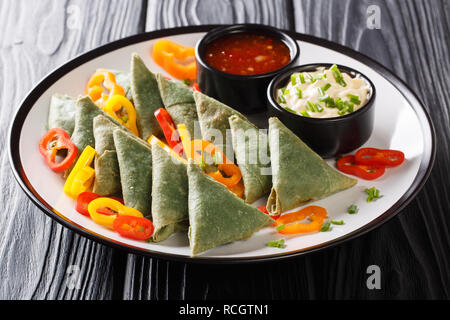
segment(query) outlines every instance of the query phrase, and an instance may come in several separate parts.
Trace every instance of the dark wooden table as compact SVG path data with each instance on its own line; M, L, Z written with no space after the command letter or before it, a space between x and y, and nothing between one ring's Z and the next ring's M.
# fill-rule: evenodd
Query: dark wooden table
M450 298L450 211L449 196L450 184L449 160L450 54L450 0L385 0L300 0L296 1L270 0L119 0L115 1L53 0L1 0L0 5L0 153L0 299L256 299L311 299L324 298L350 299ZM178 26L205 24L226 24L239 22L263 23L324 38L350 47L370 56L392 70L409 84L423 100L434 122L437 136L437 154L435 166L427 183L415 199L397 216L379 228L357 239L327 250L276 263L227 266L188 264L141 257L112 249L81 237L51 220L29 201L13 177L6 152L6 137L13 112L30 89L48 72L80 53L111 41L142 32ZM381 290L369 290L366 285L368 265L378 265L381 270ZM377 5L380 10L380 29L368 29L366 20L373 18L369 5ZM68 268L73 265L80 269L79 288L70 289Z

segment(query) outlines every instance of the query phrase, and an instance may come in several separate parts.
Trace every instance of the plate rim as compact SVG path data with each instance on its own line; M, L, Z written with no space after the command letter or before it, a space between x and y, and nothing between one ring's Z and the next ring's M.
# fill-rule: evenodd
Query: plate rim
M28 92L15 112L12 122L8 131L7 144L9 162L15 178L24 192L36 206L48 216L67 228L89 239L110 247L131 253L161 259L184 262L208 264L229 264L269 262L287 259L333 247L361 236L384 224L399 213L405 206L411 202L424 185L428 178L434 165L436 154L436 135L433 123L424 103L410 87L392 71L373 59L355 50L332 41L317 37L288 30L283 30L296 40L310 43L330 49L355 59L365 64L376 72L398 89L414 111L424 132L424 153L417 173L409 189L388 209L375 219L355 230L340 237L312 246L287 253L282 252L271 255L248 257L217 257L187 256L144 249L117 241L85 228L70 220L49 205L34 189L28 180L21 163L19 148L20 136L25 119L35 103L46 90L64 75L85 63L104 54L127 46L161 37L191 33L206 32L222 25L202 25L196 26L177 27L141 33L113 41L83 53L57 67L50 72L36 85ZM416 100L415 104L410 100Z

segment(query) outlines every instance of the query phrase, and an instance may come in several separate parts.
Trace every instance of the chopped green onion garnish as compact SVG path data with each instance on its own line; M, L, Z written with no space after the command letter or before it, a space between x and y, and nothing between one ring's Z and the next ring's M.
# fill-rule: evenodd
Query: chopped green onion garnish
M221 152L215 152L213 157L214 159L214 164L217 165L222 164L223 160L223 158Z
M268 242L267 245L267 246L272 247L281 248L285 248L284 241L285 243L284 239L279 239L281 240L273 240Z
M325 222L324 224L323 222L322 228L321 226L320 232L326 232L331 230L332 229L331 226L330 222Z
M316 80L310 73L306 73L307 78L309 79L311 84L315 82Z
M344 104L343 100L339 97L337 99L336 97L335 103L336 107L340 110L344 108Z
M369 196L366 199L367 203L368 202L374 201L382 197L381 195L380 197L380 191L374 187L371 187L373 188L363 190L365 191L365 193Z
M181 81L186 85L189 86L191 83L189 79L185 79Z
M325 103L327 107L331 108L335 107L335 102L332 97L327 96L325 96L321 98L318 100Z
M283 88L281 89L283 94L285 95L289 94L289 89L285 88Z
M337 83L338 83L342 86L345 87L348 85L345 82L341 73L337 66L337 65L334 64L330 69L333 74L334 77Z
M317 80L321 80L325 78L326 78L326 74L324 72L323 74L319 74L314 77L315 81Z
M293 113L297 114L298 113L294 110L288 107L284 107L286 110L292 113Z
M350 113L354 111L354 107L353 103L349 102L350 101L345 101L344 104L348 112Z
M342 109L338 111L338 114L341 115L341 116L346 114L347 113L347 109Z
M344 221L342 220L336 221L338 220L332 220L331 223L335 225L344 225Z
M199 163L199 165L203 171L205 168L206 170L207 164L200 155L199 157L198 155L197 159L197 163Z
M315 105L309 101L306 101L306 103L308 107L311 112L317 112L316 108L315 110Z
M280 95L282 96L279 96L279 100L281 103L286 104L286 100L284 96Z
M125 124L128 120L130 118L126 115L124 115L121 119Z
M314 104L317 111L318 112L323 112L324 109L320 104L316 103Z
M358 96L350 94L346 95L349 97L350 101L354 104L360 105L361 103L361 102Z
M292 74L291 77L291 83L294 87L296 84L296 80L297 78L295 74Z
M358 209L357 205L353 204L351 205L350 205L347 211L350 214L354 214L358 212L359 211L359 207Z
M300 113L301 115L306 117L310 117L309 113L307 111L303 110L301 110Z
M279 231L285 228L285 225L283 224L279 225L276 227L277 232L278 231Z
M299 99L302 99L302 92L301 88L298 88L297 86L296 91L297 95Z
M304 74L302 73L300 73L299 76L300 81L303 85L305 82Z
M326 92L331 86L331 84L330 83L326 83L325 85L320 88L324 91L322 92Z
M323 97L324 95L325 97L325 94L322 88L320 87L319 86L318 91L319 96Z

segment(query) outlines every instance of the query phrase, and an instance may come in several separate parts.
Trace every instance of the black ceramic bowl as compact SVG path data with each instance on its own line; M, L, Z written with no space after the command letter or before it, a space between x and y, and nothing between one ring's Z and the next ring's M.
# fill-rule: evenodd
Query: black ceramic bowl
M197 44L195 49L195 53L197 64L197 80L200 90L207 95L212 97L226 104L243 113L253 113L263 111L267 109L266 93L267 87L274 76L293 66L299 58L300 51L297 42L285 32L270 26L255 24L243 24L220 27L216 28L207 33ZM290 52L290 62L281 68L268 73L255 75L238 75L226 73L218 70L207 64L204 59L204 54L208 44L217 39L231 34L248 32L260 34L280 40L287 46Z
M291 74L295 72L313 72L319 67L331 68L332 64L317 64L317 63L294 67L281 73L272 80L267 90L267 95L269 106L268 114L279 118L285 125L305 142L309 146L323 158L328 158L349 152L359 147L368 140L373 130L374 114L374 105L376 94L375 87L369 78L358 71L342 65L337 65L339 69L342 73L346 73L354 77L357 75L369 84L369 97L367 102L364 106L352 113L343 116L332 118L313 118L305 117L289 112L277 103L276 94L277 89L285 86L290 80Z

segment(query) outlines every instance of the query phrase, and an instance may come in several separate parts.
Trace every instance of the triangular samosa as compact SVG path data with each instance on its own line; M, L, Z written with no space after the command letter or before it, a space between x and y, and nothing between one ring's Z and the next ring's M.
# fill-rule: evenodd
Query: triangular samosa
M144 216L149 217L151 214L151 200L152 178L152 154L150 145L141 139L132 134L120 129L116 129L113 134L120 171L121 184L123 197L126 206L132 207L141 212Z
M89 145L94 148L95 146L95 140L93 130L93 120L96 116L101 115L108 116L93 102L89 96L83 96L78 99L76 108L75 117L75 125L74 130L71 137L72 142L76 145L79 151L79 154Z
M188 195L189 217L189 237L191 253L194 255L205 251L220 245L248 238L255 232L264 227L273 224L273 220L268 215L263 213L255 207L248 204L228 190L224 185L216 181L203 173L199 166L191 160L188 165L189 197Z
M239 167L241 171L245 188L244 190L245 202L252 203L264 195L270 192L272 180L270 166L270 159L267 134L249 122L233 114L229 119L231 130L234 153Z
M131 64L131 88L134 106L137 114L137 123L141 137L146 140L152 135L159 136L161 133L161 129L154 115L155 111L163 106L155 76L146 66L142 60L137 54L133 54Z
M164 240L178 229L176 225L183 221L187 222L188 218L188 181L186 164L173 157L158 145L154 144L152 148L152 218L155 230L151 239L155 242Z
M57 94L53 94L51 98L49 109L48 122L48 129L56 128L60 128L66 131L70 136L73 132L75 124L76 99L71 97L67 95Z
M233 115L235 115L243 119L247 120L245 116L228 106L220 102L197 91L193 93L196 104L197 112L200 124L201 133L203 139L211 142L221 149L227 156L231 160L233 160L232 154L232 149L231 134L226 135L230 128L228 118Z
M116 195L120 193L121 187L119 167L116 150L115 148L113 134L114 130L124 128L121 126L117 125L108 118L102 115L99 115L94 118L93 127L95 142L95 148L97 155L95 159L95 180L93 190L93 192L103 196Z
M71 137L71 141L77 146L78 150L78 156L82 153L85 148L89 145L95 149L95 140L93 130L93 120L97 115L102 115L110 119L114 124L120 125L116 120L112 118L104 112L93 102L89 96L83 96L78 99L77 102L75 114L75 125L74 130ZM75 162L74 163L71 168L66 170L65 175L67 176L70 172Z
M357 180L353 179L341 174L337 171L329 166L322 158L311 149L298 137L280 122L278 118L273 117L269 119L269 142L271 158L273 187L267 203L267 209L271 215L275 215L302 205L310 201L314 201L350 187L356 184Z
M195 123L198 119L197 112L193 92L189 87L182 83L166 79L163 75L157 74L156 76L160 93L164 106L176 125L184 123L192 138L194 137L194 127Z

